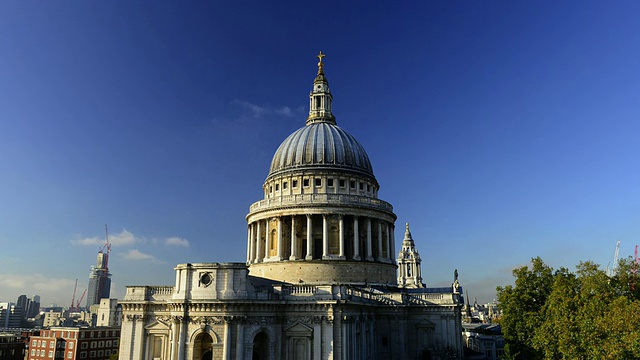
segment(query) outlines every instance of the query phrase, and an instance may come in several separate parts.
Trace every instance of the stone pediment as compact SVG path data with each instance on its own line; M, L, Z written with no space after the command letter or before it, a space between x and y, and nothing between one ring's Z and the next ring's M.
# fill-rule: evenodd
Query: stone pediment
M313 329L301 323L297 323L290 327L285 330L287 336L297 336L308 337L312 336L313 332Z
M166 331L170 330L170 326L166 323L162 321L158 320L156 320L151 323L145 326L145 329L149 331Z
M427 328L434 329L436 324L427 319L423 319L414 326L419 329L423 329Z

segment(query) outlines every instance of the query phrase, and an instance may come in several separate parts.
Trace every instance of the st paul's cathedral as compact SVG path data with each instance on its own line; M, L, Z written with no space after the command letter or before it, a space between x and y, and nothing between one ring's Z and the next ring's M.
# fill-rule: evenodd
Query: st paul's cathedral
M122 303L123 315L119 358L124 360L295 359L436 359L443 349L462 357L461 309L464 302L456 272L451 286L442 288L425 287L422 279L421 260L408 225L403 227L404 235L398 250L395 235L395 215L391 204L378 198L379 184L375 178L369 158L363 147L350 133L339 127L332 111L333 98L324 71L323 56L320 52L317 72L309 98L309 113L304 126L290 134L275 151L263 188L264 198L250 205L247 220L247 257L244 263L186 263L175 266L175 284L171 286L128 286Z

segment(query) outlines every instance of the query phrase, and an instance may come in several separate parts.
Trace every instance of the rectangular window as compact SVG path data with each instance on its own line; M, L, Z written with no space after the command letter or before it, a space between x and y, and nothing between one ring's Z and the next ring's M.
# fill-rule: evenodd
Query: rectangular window
M339 182L339 186L342 188L346 187L345 186L345 181L344 179L340 179Z
M278 191L279 191L279 184L276 184L275 186L275 190Z
M81 343L81 347L82 349L86 349L88 348L88 344L86 342L82 342L84 343Z
M350 183L350 187L351 189L355 189L356 187L356 182L353 180L351 180Z
M93 358L94 357L96 356L96 351L90 351L89 356Z
M35 340L32 341L32 346L36 347L35 346L37 345L37 341Z
M31 352L31 356L35 356L35 349L32 349Z
M100 348L104 347L104 341L99 341L98 346Z
M50 345L49 346L50 348L54 348L55 344L54 341L50 341Z
M87 354L86 352L81 352L80 354L80 358L86 358Z
M328 179L327 182L327 186L329 187L333 187L334 185L334 180L332 179Z
M102 357L104 355L103 350L99 350L98 353L98 357Z
M303 182L303 186L305 187L309 187L309 179L304 179Z
M74 343L72 342L67 343L69 344L68 347L69 349L73 349L74 347Z
M293 188L297 188L298 184L298 180L293 180L293 185L292 183Z
M286 190L287 188L288 183L287 182L283 182L283 190Z
M110 344L112 344L110 340L109 340L105 342L105 346L107 347L111 347L112 345Z
M73 357L73 352L69 351L67 355L68 360L69 359L72 359Z
M53 351L49 351L48 356L48 357L53 358Z
M359 184L359 189L362 190L364 189L364 184L365 183L361 182Z
M116 347L118 346L118 340L113 340L113 346Z
M367 192L371 191L370 190L370 186L368 183L366 187L367 187Z
M315 185L316 187L320 187L322 184L321 179L317 178L315 180Z

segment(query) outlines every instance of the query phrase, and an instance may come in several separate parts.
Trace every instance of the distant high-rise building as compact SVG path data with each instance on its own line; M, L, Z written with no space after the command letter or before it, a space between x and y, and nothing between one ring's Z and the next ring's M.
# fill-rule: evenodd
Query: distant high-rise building
M0 305L0 328L19 328L21 324L22 316L22 309L16 306L16 304L11 302L2 302Z
M108 250L106 253L100 250L97 256L96 266L92 266L90 272L88 289L87 290L87 300L86 307L89 308L93 305L100 304L100 300L103 298L109 298L110 296L111 275L108 269Z
M31 300L27 299L27 307L23 309L25 309L25 317L28 318L33 318L37 316L39 312L40 308L40 296L35 294Z

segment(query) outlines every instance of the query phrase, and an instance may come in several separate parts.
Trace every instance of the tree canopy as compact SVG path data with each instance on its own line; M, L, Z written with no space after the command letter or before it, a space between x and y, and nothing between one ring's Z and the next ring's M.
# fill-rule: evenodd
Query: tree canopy
M553 269L538 257L532 259L530 266L519 267L514 270L515 284L497 288L502 315L499 321L505 338L505 359L640 359L640 279L635 265L631 258L621 260L617 272L610 277L593 262L582 262L577 265L576 271L572 272L565 268Z

